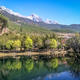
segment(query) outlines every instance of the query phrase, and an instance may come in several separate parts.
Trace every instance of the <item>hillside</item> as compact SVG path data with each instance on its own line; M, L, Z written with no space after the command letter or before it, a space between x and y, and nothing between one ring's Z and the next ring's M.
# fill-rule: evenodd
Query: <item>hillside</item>
M15 31L20 33L21 32L25 33L29 32L42 33L46 33L53 32L45 28L43 28L39 26L32 24L25 23L21 23L21 24L10 21L8 23L8 27L11 31Z

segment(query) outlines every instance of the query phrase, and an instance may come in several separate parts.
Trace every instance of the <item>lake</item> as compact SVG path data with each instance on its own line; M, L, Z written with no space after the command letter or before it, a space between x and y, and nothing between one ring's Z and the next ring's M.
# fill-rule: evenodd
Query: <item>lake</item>
M20 58L16 58L6 57L0 59L0 80L80 80L80 64L77 62L76 62L74 58L67 59L65 58L59 58L43 59L36 59L38 60L28 57L21 56Z

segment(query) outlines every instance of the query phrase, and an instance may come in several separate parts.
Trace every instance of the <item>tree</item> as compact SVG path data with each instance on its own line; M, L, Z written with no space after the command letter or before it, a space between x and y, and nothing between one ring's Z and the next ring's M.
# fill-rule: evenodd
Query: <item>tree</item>
M1 49L5 49L6 47L6 43L8 40L7 36L4 34L0 36L0 47Z
M11 46L13 46L13 42L15 41L11 40L8 40L6 44L6 48L10 50L14 47Z
M13 47L16 48L16 49L21 47L21 41L19 40L15 40L13 44Z
M26 50L27 49L31 49L33 46L33 42L31 38L29 37L27 37L24 43L25 45Z
M46 46L51 49L56 48L57 48L57 41L54 39L49 39L45 41L45 46Z
M49 44L50 48L57 48L57 41L54 39L50 39L50 43Z
M0 31L1 33L3 28L8 26L8 19L2 15L0 15Z
M43 46L43 40L42 39L38 37L35 42L34 45L35 43L35 47L40 48Z
M73 56L77 58L78 59L80 59L80 37L75 37L68 39L66 42L66 50L69 51L67 50L72 50L73 52L72 54L71 52L72 56ZM69 54L70 56L70 53Z

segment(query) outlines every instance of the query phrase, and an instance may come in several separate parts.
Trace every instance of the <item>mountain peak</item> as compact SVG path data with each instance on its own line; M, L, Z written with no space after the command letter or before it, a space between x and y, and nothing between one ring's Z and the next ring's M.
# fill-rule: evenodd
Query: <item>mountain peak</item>
M50 24L58 24L58 22L57 21L53 21L49 19L46 19L45 23Z
M34 12L31 16L39 18L40 17L36 14Z
M0 9L4 10L8 9L4 6L1 6Z
M28 19L38 22L42 22L43 21L37 14L33 14L29 16L27 16Z
M23 16L20 14L9 9L4 6L1 6L0 9L1 10L8 12L8 13L16 16L23 17L25 18L25 16Z

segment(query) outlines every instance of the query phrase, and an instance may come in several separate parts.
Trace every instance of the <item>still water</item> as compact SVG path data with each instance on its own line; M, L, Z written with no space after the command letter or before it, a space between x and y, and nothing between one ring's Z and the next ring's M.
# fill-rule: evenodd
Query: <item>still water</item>
M80 65L79 63L75 63L77 62L73 59L65 60L67 59L60 59L56 58L52 59L43 59L45 60L41 59L35 60L31 58L25 57L20 57L19 59L9 58L0 59L0 80L80 80Z

